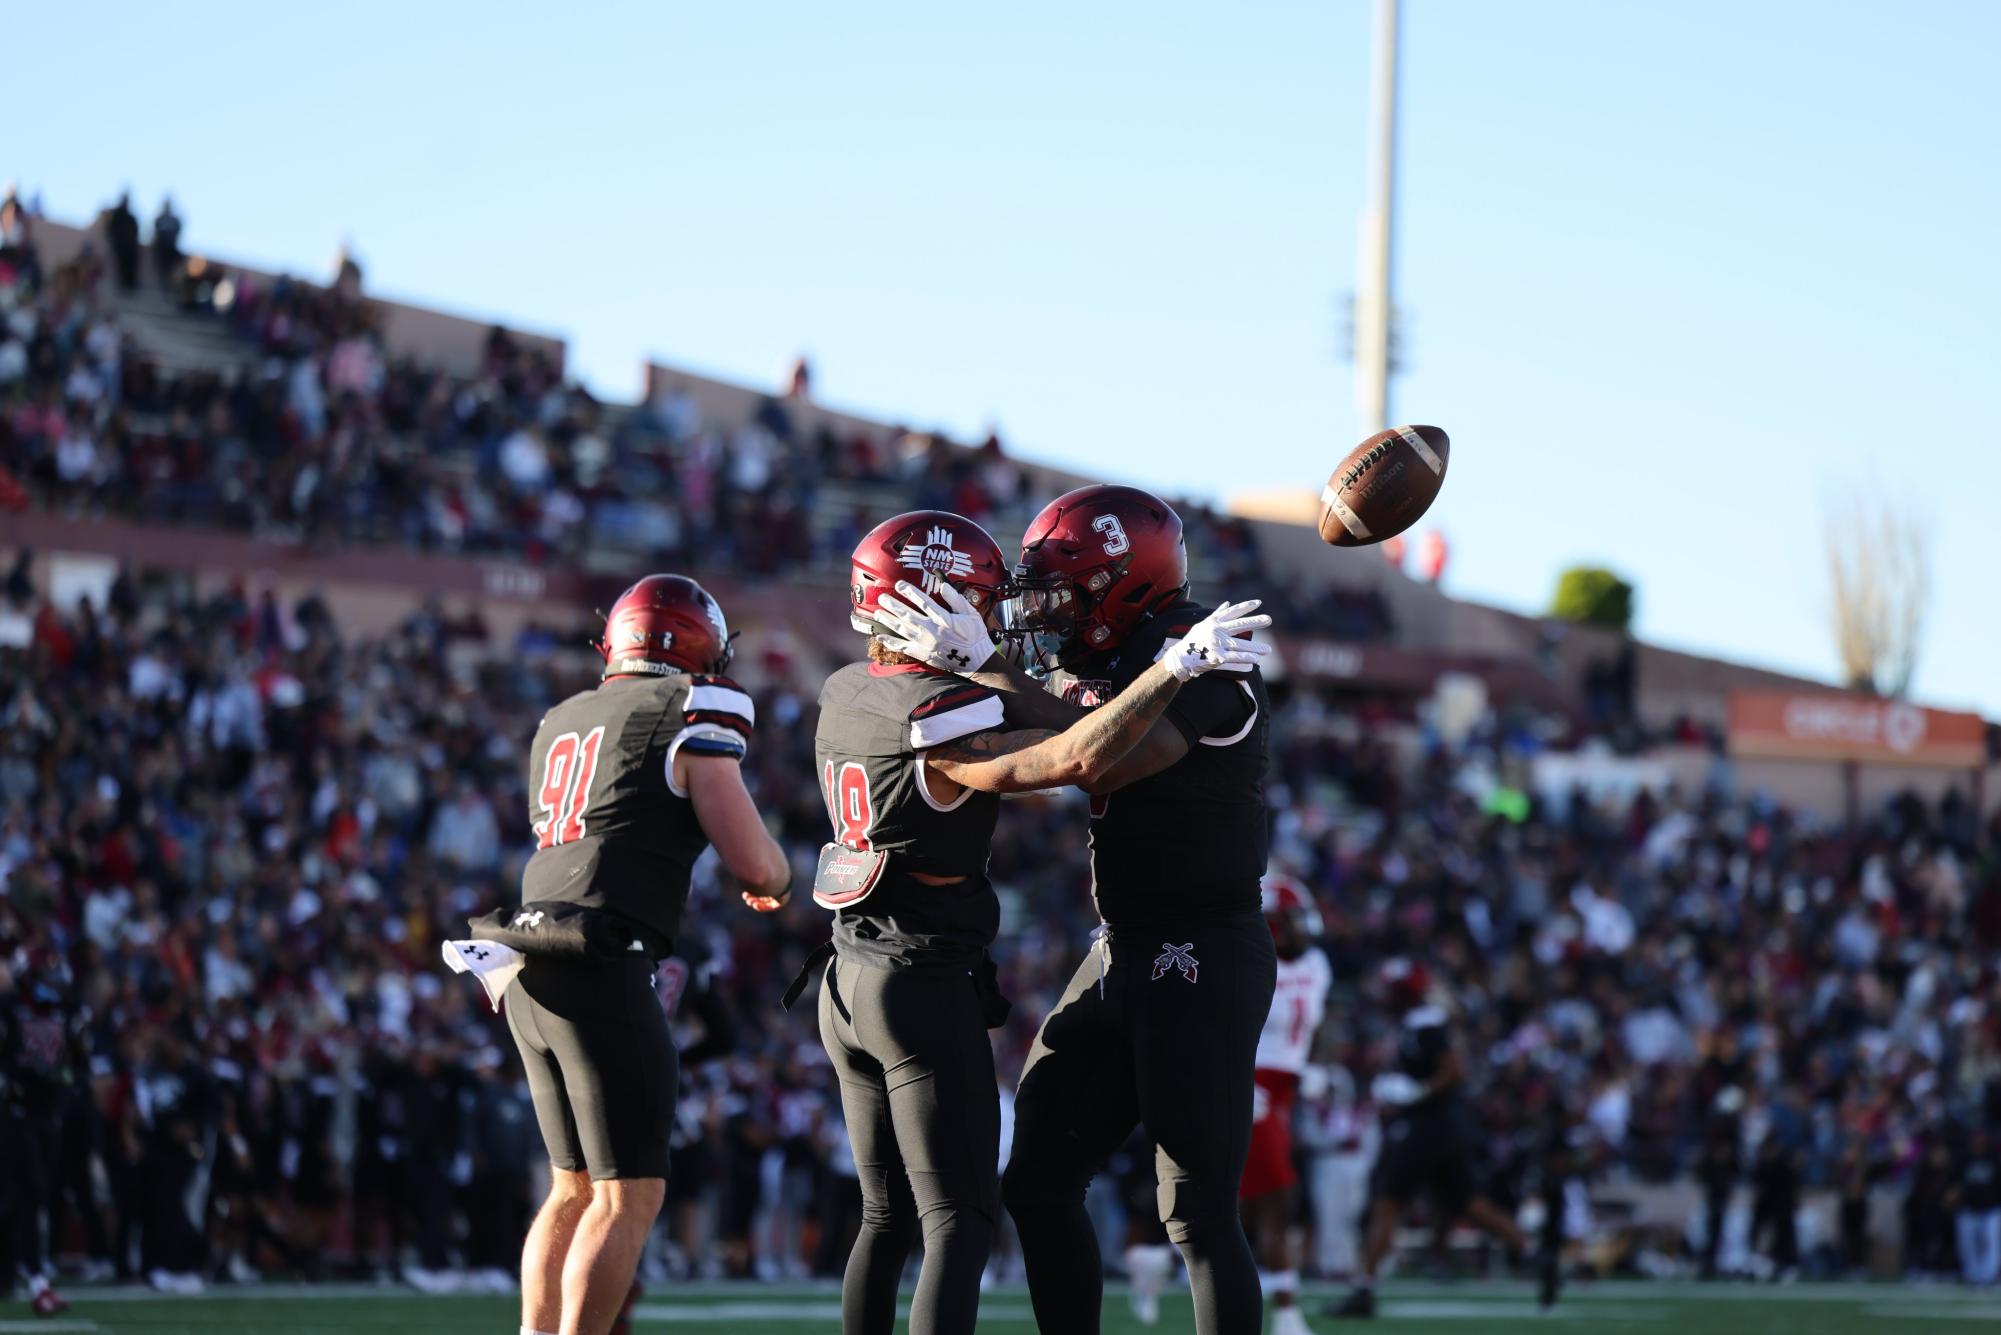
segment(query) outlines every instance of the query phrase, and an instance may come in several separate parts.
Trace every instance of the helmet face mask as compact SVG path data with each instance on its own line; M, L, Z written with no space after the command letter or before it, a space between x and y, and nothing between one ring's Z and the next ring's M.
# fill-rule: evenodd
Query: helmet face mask
M1087 655L1081 652L1082 634L1078 623L1084 602L1079 589L1068 581L1017 574L1001 607L1002 632L1018 643L1024 666L1038 677L1074 664Z

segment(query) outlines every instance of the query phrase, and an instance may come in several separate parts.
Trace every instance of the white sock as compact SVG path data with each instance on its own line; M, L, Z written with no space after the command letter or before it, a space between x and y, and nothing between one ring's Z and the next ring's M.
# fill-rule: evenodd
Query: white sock
M1295 1268L1280 1272L1259 1271L1259 1277L1262 1290L1268 1296L1289 1293L1296 1294L1299 1289L1299 1276Z

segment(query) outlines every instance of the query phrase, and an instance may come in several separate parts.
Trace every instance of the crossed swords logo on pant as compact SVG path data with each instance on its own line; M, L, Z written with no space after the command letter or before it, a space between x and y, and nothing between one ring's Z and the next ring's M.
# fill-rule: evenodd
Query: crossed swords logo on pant
M1177 969L1191 984L1196 982L1199 963L1192 954L1193 942L1178 945L1163 942L1161 954L1154 961L1152 979L1158 981L1171 969Z

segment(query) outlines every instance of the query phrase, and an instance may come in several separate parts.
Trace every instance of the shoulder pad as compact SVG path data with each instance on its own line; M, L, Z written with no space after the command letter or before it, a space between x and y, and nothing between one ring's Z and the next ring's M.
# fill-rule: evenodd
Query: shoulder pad
M1001 726L1005 717L1003 704L998 694L989 688L971 683L957 682L923 700L910 711L910 737L912 748L918 750Z
M694 675L690 679L686 702L684 723L689 726L708 724L729 728L748 736L755 724L755 707L751 696L730 678L717 675Z

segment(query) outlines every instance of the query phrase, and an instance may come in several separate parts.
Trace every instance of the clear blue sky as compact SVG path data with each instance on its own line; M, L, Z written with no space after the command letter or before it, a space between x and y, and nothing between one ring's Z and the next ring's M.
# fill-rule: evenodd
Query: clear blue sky
M1369 10L1365 0L1263 4L604 5L578 20L549 5L29 5L10 16L9 98L0 165L65 217L85 217L129 182L148 212L167 188L182 202L189 245L318 274L351 236L376 290L559 330L599 392L631 395L646 354L768 384L802 350L829 401L970 433L992 419L1023 453L1213 498L1245 487L1318 483L1357 434L1337 315L1351 285L1363 180ZM2001 4L1407 0L1400 289L1411 369L1397 387L1397 417L1446 425L1455 441L1451 481L1432 516L1452 540L1454 593L1539 609L1564 563L1601 559L1637 581L1646 636L1831 675L1820 528L1827 499L1863 483L1896 489L1932 517L1937 588L1919 695L2001 715L2001 257Z

